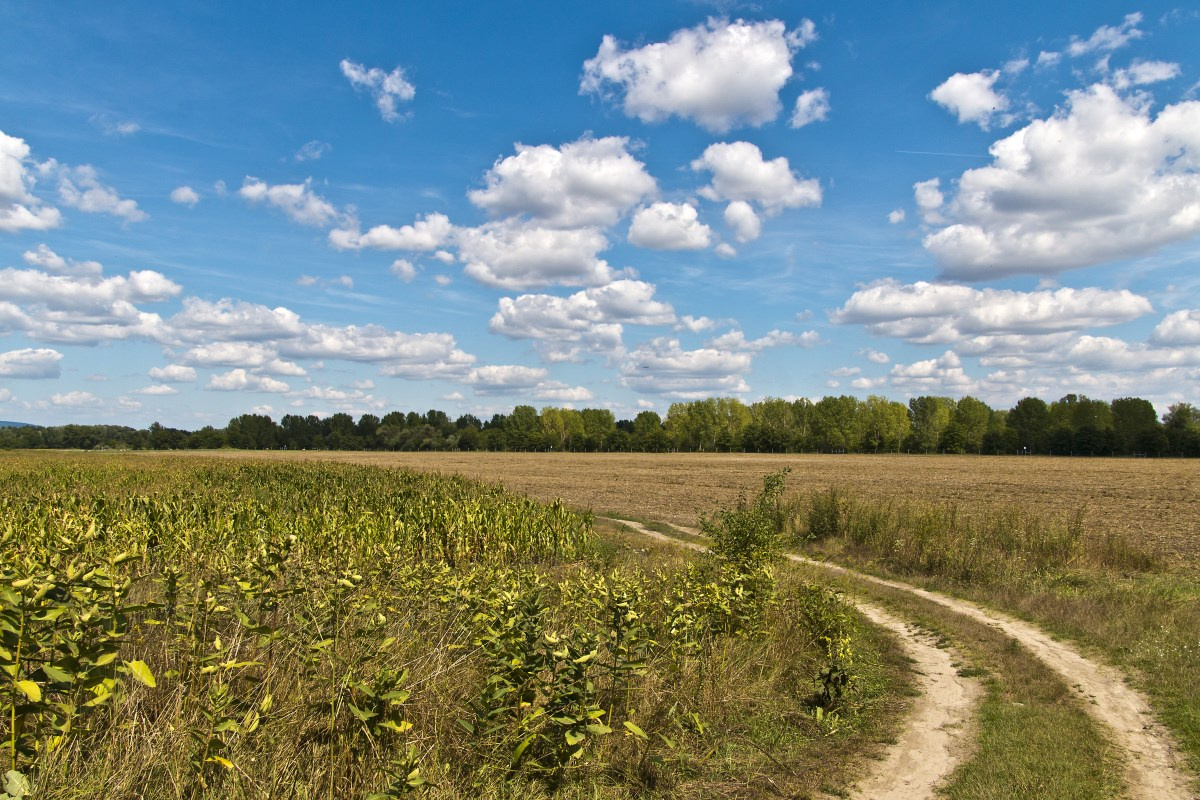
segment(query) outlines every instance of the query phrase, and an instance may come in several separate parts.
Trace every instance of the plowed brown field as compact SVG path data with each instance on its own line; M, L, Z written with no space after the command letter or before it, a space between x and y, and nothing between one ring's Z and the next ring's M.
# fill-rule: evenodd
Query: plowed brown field
M953 502L966 514L1014 504L1046 517L1070 518L1083 509L1086 530L1097 533L1120 532L1162 556L1200 566L1200 460L878 455L636 454L510 453L371 453L351 452L253 453L224 451L237 457L305 458L395 466L454 473L494 482L539 499L561 498L575 507L693 526L699 514L734 501L740 492L755 492L766 472L791 467L789 490L823 490L831 486L846 487L863 496Z

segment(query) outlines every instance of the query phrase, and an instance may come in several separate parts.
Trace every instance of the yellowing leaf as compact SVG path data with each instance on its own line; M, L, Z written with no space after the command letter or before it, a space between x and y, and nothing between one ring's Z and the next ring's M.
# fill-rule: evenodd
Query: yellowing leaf
M155 678L147 665L142 660L133 660L126 663L131 675L140 682L151 688L156 688L156 683Z
M36 703L41 701L42 697L41 689L35 682L27 680L16 681L17 688L27 696L29 700Z
M233 763L227 759L220 756L213 755L206 759L209 762L217 763L218 764L227 770L232 770L234 767Z
M404 733L412 728L412 723L406 720L397 723L391 720L387 720L379 724L379 727L389 729L400 733Z

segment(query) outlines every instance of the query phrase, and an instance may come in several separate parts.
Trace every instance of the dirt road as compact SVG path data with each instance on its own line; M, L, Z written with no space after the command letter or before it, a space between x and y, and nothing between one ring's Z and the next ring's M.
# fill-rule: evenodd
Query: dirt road
M906 584L859 573L840 566L789 554L792 560L846 574L883 586L911 593L981 623L997 628L1015 639L1078 691L1084 699L1083 708L1105 728L1126 757L1126 777L1130 796L1139 800L1196 800L1169 732L1155 718L1145 698L1127 685L1124 676L1117 670L1087 659L1072 645L1054 639L1031 624L968 602Z
M1113 741L1125 753L1127 790L1134 800L1197 800L1169 732L1155 718L1146 699L1127 684L1123 675L1115 669L1090 660L1069 644L1055 640L1034 625L968 602L899 582L868 575L837 565L788 554L790 560L857 578L881 586L910 593L973 620L995 628L1014 638L1080 693L1084 709L1107 730ZM884 790L902 777L903 772L886 775L887 764L899 756L895 750L913 748L908 760L917 764L924 762L927 772L948 775L956 760L947 750L955 741L932 741L910 728L930 725L929 719L914 715L904 738L894 749L886 764L868 780L873 792L858 791L856 798L930 798L933 784L915 781L909 793L890 794ZM958 688L938 683L926 691L927 705L942 706L945 718L957 720L963 711ZM690 537L700 534L696 528L673 526ZM880 623L896 632L892 624L905 625L891 617ZM935 668L920 663L916 668L920 672Z
M955 666L958 656L953 648L941 646L931 634L892 615L878 606L850 598L851 603L873 623L887 629L896 636L918 677L919 696L915 699L903 731L884 759L873 766L869 774L855 787L851 796L857 800L917 800L934 797L936 789L971 748L970 722L983 688L978 680L961 676ZM663 541L697 550L705 549L700 543L666 536L634 522L613 519L609 521ZM693 534L693 529L680 529Z

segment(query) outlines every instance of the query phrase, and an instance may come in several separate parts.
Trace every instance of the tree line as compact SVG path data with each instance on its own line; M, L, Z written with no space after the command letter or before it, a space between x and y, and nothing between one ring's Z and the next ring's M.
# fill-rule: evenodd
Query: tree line
M247 449L415 451L438 450L641 452L879 453L890 452L1105 456L1116 455L1200 457L1200 409L1183 402L1171 405L1161 420L1149 400L1130 397L1104 401L1070 393L1053 403L1026 396L1009 409L993 409L979 399L920 396L903 403L875 395L863 400L845 395L818 400L769 398L749 404L733 398L715 398L671 404L665 419L652 410L619 421L608 409L517 406L508 414L496 414L486 421L467 413L453 420L442 411L353 415L342 412L327 417L286 415L278 422L264 414L242 414L222 428L207 426L193 432L154 424L145 429L106 425L0 428L0 448Z

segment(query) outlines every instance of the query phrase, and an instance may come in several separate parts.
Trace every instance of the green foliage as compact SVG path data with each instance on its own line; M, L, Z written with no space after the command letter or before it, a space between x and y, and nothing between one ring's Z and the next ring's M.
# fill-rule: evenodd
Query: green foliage
M631 781L656 780L674 768L687 773L690 741L706 753L710 711L693 698L711 691L733 643L760 642L771 624L784 472L766 477L760 495L710 519L723 538L721 555L683 568L591 570L577 557L589 553L590 519L556 504L542 505L457 478L361 467L99 459L41 462L19 458L0 462L0 721L10 796L47 794L48 787L78 785L122 762L146 796L268 796L272 786L304 784L324 796L400 797L445 784L514 792L534 781L548 791L595 779L614 755L636 753ZM811 637L813 681L829 646Z
M711 551L722 562L748 572L768 565L778 557L782 545L780 536L784 527L785 513L782 503L782 497L790 467L764 476L762 489L751 501L741 496L733 509L720 509L711 516L701 518L701 529L712 540Z
M864 500L837 486L826 491L811 494L804 503L807 526L798 537L812 541L838 539L868 551L895 571L945 577L958 582L988 586L1017 585L1031 580L1055 582L1069 581L1073 573L1083 568L1105 567L1140 570L1149 567L1151 559L1120 536L1092 537L1085 535L1082 511L1069 520L1046 520L1010 507L974 517L961 514L954 504Z

